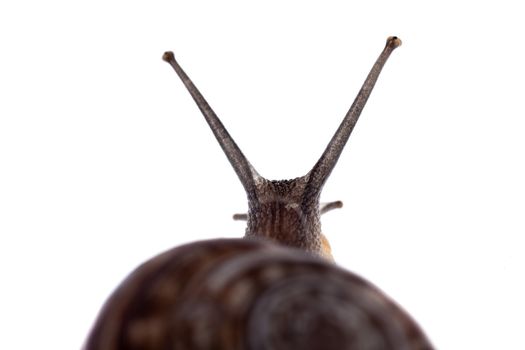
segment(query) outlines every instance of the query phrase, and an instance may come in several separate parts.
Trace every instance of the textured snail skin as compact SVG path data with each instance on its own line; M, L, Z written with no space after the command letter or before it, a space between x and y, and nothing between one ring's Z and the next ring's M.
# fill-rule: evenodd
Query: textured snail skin
M385 45L372 67L354 101L320 158L307 174L290 180L270 180L261 176L245 156L205 98L180 65L171 51L165 52L163 58L174 70L196 103L237 175L246 192L248 200L248 212L233 217L247 221L245 236L251 238L255 237L269 239L283 245L300 249L332 260L329 243L321 228L321 214L331 209L341 207L341 202L337 201L323 205L319 202L322 189L338 160L387 60L395 49L401 45L401 40L395 36L387 37Z
M223 349L271 350L290 349L432 349L431 345L416 323L395 303L369 282L322 259L295 249L278 246L272 243L254 239L218 239L189 244L172 249L146 262L132 273L117 289L106 303L85 345L84 350Z

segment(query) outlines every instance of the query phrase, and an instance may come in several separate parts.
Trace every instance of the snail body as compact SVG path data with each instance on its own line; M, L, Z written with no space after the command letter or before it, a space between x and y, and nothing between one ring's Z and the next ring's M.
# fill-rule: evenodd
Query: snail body
M85 345L85 350L224 349L269 350L292 349L302 350L327 349L432 349L432 345L414 320L400 307L369 281L334 265L328 241L321 231L320 216L329 210L343 206L340 201L321 204L319 200L322 188L335 165L386 61L393 50L402 43L397 37L390 37L364 83L352 106L321 157L307 175L291 180L268 180L259 175L240 150L202 95L179 65L170 51L162 56L174 69L196 102L243 185L248 196L248 213L234 215L234 219L248 221L244 239L218 239L192 243L171 249L146 262L132 273L116 290L104 306Z

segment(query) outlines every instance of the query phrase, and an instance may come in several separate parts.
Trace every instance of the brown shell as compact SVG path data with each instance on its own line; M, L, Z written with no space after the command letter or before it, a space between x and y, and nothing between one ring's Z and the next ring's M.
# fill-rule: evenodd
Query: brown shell
M431 345L416 323L395 303L369 282L322 259L297 250L254 239L219 239L192 243L172 249L146 262L132 273L117 289L106 303L85 346L85 350L220 349L280 350L279 349L431 349Z

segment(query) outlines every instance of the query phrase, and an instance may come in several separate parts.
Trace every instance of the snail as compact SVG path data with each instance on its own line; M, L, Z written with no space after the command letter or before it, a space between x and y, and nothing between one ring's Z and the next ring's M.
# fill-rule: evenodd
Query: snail
M307 175L291 180L270 181L260 176L241 151L199 91L177 62L172 52L166 52L162 58L171 65L193 97L238 176L248 196L248 214L234 214L234 219L247 221L245 237L236 239L216 239L191 243L171 249L142 264L124 280L104 305L84 346L84 350L223 349L269 350L292 349L433 349L432 343L412 317L372 283L334 264L328 240L321 232L320 215L343 204L339 201L320 204L319 199L321 190L337 161L388 57L402 42L396 37L389 37L383 50L373 66L349 111L319 160Z

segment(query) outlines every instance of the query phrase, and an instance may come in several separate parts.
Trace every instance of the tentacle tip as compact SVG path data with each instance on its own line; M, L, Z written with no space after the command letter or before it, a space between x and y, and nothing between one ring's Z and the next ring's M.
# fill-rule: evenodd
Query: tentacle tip
M335 202L334 203L334 207L337 208L342 208L343 206L343 202L339 200Z
M246 221L248 218L247 214L234 214L232 218L234 219L232 220L239 221Z
M169 62L174 60L175 59L174 55L172 51L167 51L163 54L162 58L164 61Z
M396 36L392 36L388 37L386 45L391 48L394 49L402 45L402 41Z

